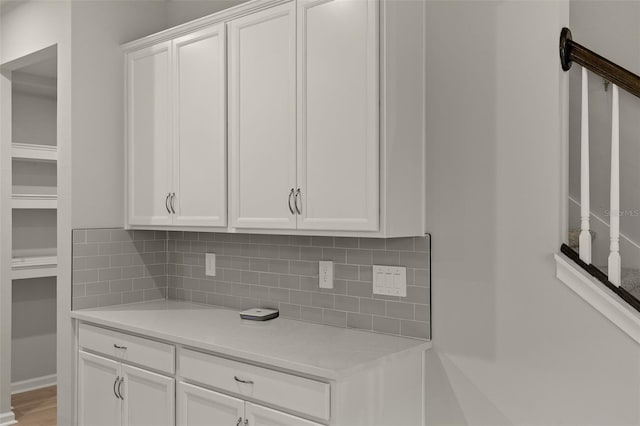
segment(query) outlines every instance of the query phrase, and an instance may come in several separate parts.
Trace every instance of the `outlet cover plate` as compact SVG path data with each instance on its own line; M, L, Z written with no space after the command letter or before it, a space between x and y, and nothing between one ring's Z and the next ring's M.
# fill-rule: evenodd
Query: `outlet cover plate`
M334 287L333 283L334 277L334 268L333 261L319 261L319 288L330 289Z
M206 267L205 274L207 276L216 276L216 257L215 253L206 253L205 256L205 263Z
M378 265L373 265L373 293L375 294L393 296L406 297L407 288L406 283L406 268L402 267Z

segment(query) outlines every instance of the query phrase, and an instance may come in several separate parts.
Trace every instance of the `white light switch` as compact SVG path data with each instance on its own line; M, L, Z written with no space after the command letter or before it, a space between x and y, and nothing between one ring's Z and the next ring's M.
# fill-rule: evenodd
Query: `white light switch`
M334 269L332 261L319 261L319 288L332 289L333 287Z
M406 297L406 267L400 267L377 265L373 265L373 293L376 294L393 296Z
M205 256L205 260L206 268L205 275L208 276L216 276L216 257L215 253L206 253Z

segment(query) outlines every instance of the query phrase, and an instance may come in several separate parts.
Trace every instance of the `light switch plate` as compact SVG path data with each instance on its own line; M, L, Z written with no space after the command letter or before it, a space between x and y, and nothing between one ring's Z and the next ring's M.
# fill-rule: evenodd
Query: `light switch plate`
M319 288L331 289L333 288L334 270L334 266L332 261L319 261Z
M407 288L406 287L406 268L404 267L387 266L379 265L373 265L373 293L375 294L393 296L406 297Z
M216 276L216 257L215 253L206 253L205 256L205 262L206 268L205 275L208 276Z

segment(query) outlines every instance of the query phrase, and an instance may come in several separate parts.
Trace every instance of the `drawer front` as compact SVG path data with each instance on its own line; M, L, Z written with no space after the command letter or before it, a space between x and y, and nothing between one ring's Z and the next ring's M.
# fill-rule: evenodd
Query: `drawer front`
M127 362L170 374L175 374L175 346L102 328L83 323L79 327L79 347Z
M320 419L329 420L330 416L330 384L251 365L186 349L181 349L179 357L181 374L183 378L248 397L260 401Z

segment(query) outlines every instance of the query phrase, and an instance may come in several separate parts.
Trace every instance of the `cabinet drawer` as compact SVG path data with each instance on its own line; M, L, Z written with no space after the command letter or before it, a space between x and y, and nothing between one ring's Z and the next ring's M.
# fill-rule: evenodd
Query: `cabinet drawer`
M143 366L152 369L170 374L175 373L175 346L102 328L83 323L79 325L79 347L99 353L127 362Z
M179 358L181 375L186 379L245 396L253 399L325 420L330 419L330 384L251 365L194 351L183 349L180 353ZM245 381L253 383L243 383L239 380Z

